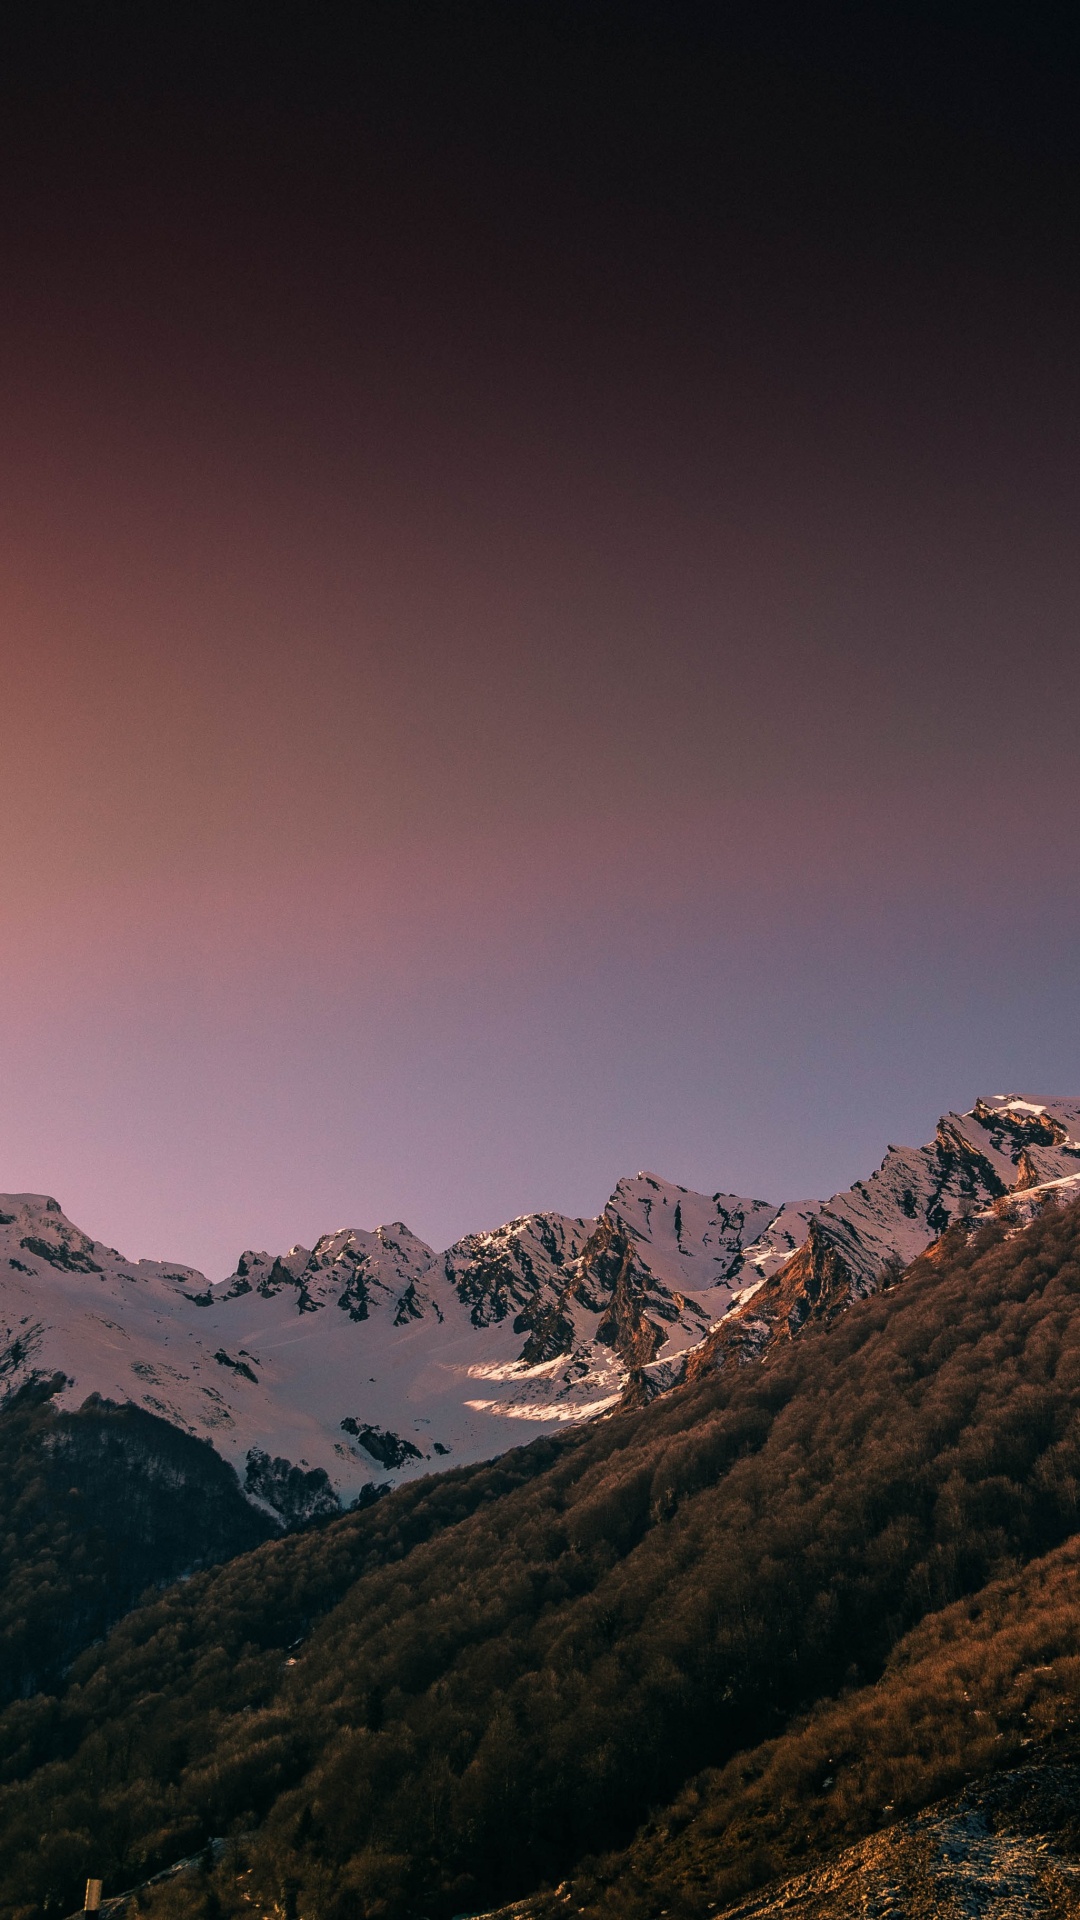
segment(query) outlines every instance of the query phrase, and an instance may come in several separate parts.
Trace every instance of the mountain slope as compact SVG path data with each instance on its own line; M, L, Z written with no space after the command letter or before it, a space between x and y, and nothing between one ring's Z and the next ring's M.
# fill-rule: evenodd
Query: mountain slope
M1016 1095L977 1101L969 1113L942 1116L933 1141L920 1150L891 1147L872 1178L834 1196L811 1214L805 1240L784 1263L741 1292L728 1314L688 1359L687 1376L693 1379L714 1366L758 1359L774 1341L794 1338L808 1322L830 1322L838 1312L888 1282L956 1222L973 1221L1008 1204L1012 1217L1031 1217L1037 1206L1016 1209L1016 1195L1046 1196L1052 1190L1063 1200L1080 1189L1080 1101L1033 1102Z
M373 1231L346 1229L280 1255L248 1250L225 1281L213 1285L188 1266L129 1260L85 1235L45 1195L0 1196L0 1392L64 1374L57 1404L71 1409L93 1392L117 1404L131 1402L212 1445L234 1468L251 1499L290 1524L331 1512L377 1483L401 1481L445 1465L492 1457L512 1444L651 1396L732 1357L747 1359L873 1290L959 1218L972 1216L1006 1195L1080 1177L1080 1101L1033 1102L1012 1096L943 1117L933 1142L919 1150L891 1148L876 1174L828 1201L775 1204L721 1192L703 1196L645 1173L621 1181L595 1219L534 1214L435 1252L399 1222Z
M846 1914L868 1860L865 1854L847 1861L857 1880L845 1886L845 1857L825 1874L805 1863L832 1859L836 1848L880 1828L891 1845L912 1831L893 1827L896 1815L911 1816L967 1781L966 1805L986 1812L1028 1802L1030 1833L1041 1825L1030 1817L1067 1762L1065 1804L1041 1810L1075 1862L1080 1854L1080 1706L1080 1543L1074 1536L1059 1548L922 1621L895 1646L877 1683L823 1702L801 1723L688 1782L674 1803L647 1823L627 1851L569 1888L573 1910L593 1916L615 1912L634 1920L661 1910L702 1914L745 1895L750 1888L803 1868L798 1887L778 1886L737 1912L816 1912L842 1891L849 1903L836 1909ZM562 1900L540 1897L528 1902L529 1920L551 1920L565 1909ZM1080 1867L1074 1864L1070 1878L1080 1906ZM1022 1765L1025 1773L995 1780L1001 1769Z
M52 1402L51 1383L25 1387L0 1413L0 1702L58 1686L75 1655L107 1632L147 1592L254 1547L275 1529L242 1495L233 1474L212 1448L144 1410L130 1406L116 1408L91 1399L80 1411L58 1412Z
M81 1233L45 1195L0 1196L0 1382L13 1392L36 1379L65 1374L60 1404L76 1407L91 1391L119 1404L130 1400L215 1446L258 1500L280 1509L279 1480L293 1466L288 1519L326 1511L377 1480L407 1478L445 1462L490 1457L520 1440L617 1405L632 1366L695 1345L729 1303L745 1245L776 1217L775 1206L719 1194L709 1199L645 1175L621 1183L599 1221L538 1214L464 1239L439 1256L402 1226L345 1230L278 1256L248 1250L225 1282L212 1286L193 1268L130 1260Z
M581 1859L630 1842L635 1826L700 1772L800 1732L794 1720L845 1688L872 1701L893 1649L932 1615L1069 1541L1080 1527L1080 1208L1048 1212L1018 1235L997 1221L916 1265L899 1286L771 1351L764 1367L725 1369L659 1400L505 1460L397 1490L371 1511L262 1548L128 1616L103 1650L84 1656L60 1702L25 1702L0 1718L0 1843L9 1913L37 1914L51 1888L60 1900L90 1870L121 1887L226 1832L253 1836L214 1873L215 1898L237 1905L236 1872L259 1909L350 1920L362 1914L443 1916L562 1879ZM434 1500L447 1521L459 1497L462 1518L408 1542L408 1515ZM383 1556L401 1514L405 1532L395 1558Z

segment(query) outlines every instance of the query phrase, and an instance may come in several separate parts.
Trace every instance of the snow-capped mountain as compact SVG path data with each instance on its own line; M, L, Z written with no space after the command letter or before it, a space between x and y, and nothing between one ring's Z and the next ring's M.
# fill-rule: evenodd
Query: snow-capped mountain
M891 1278L956 1222L978 1219L994 1209L1015 1213L1017 1195L1039 1196L1080 1197L1080 1101L1059 1099L1041 1102L1010 1095L978 1100L970 1111L941 1117L933 1140L920 1150L891 1146L876 1173L811 1211L805 1240L786 1263L742 1291L729 1312L691 1357L684 1371L692 1377L708 1366L758 1357L774 1339L795 1336L809 1320L827 1318Z
M827 1201L779 1205L720 1192L704 1196L645 1173L621 1181L596 1219L538 1213L465 1238L438 1254L399 1223L374 1230L344 1229L282 1255L247 1251L219 1284L183 1265L130 1260L79 1232L50 1197L0 1195L0 1394L62 1374L59 1403L77 1407L90 1395L137 1404L212 1444L235 1468L253 1499L290 1518L331 1510L377 1483L494 1455L559 1423L577 1421L666 1388L703 1366L756 1353L774 1337L871 1290L959 1218L974 1215L1005 1195L1080 1178L1080 1101L1032 1101L1009 1095L942 1118L933 1142L918 1150L891 1147L876 1174Z

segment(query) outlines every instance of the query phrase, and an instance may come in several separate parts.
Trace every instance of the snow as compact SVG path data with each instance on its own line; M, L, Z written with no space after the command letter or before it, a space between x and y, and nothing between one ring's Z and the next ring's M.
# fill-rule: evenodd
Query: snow
M397 1480L493 1455L558 1425L593 1418L617 1405L629 1376L631 1348L618 1349L628 1300L652 1349L644 1370L653 1387L665 1389L681 1377L685 1356L733 1306L743 1307L806 1240L811 1220L841 1257L856 1293L873 1289L887 1263L914 1259L951 1221L979 1214L1025 1179L1023 1197L1080 1184L1080 1101L1031 1099L1009 1094L942 1117L933 1141L921 1148L890 1147L875 1173L827 1200L774 1203L719 1191L703 1195L645 1171L619 1181L600 1214L590 1219L540 1212L470 1236L437 1253L399 1221L373 1229L343 1228L282 1255L247 1250L228 1279L212 1286L199 1271L180 1263L131 1261L79 1231L50 1195L0 1195L0 1399L33 1377L66 1376L59 1403L77 1407L91 1393L138 1404L212 1443L242 1476L251 1449L323 1470L346 1503L369 1481ZM343 1424L399 1437L421 1456L387 1470Z
M573 1408L557 1405L540 1406L527 1402L519 1404L490 1402L481 1400L470 1401L465 1404L478 1411L492 1411L508 1418L536 1420L543 1422L568 1422L595 1417L615 1407L620 1399L620 1392L591 1401L578 1402Z
M326 1471L342 1499L350 1499L367 1481L398 1478L495 1454L551 1425L590 1417L616 1402L627 1375L609 1346L594 1340L605 1303L571 1306L571 1349L532 1366L523 1364L519 1314L562 1288L597 1222L536 1215L467 1239L440 1256L399 1223L372 1231L345 1229L280 1257L248 1250L229 1279L212 1288L194 1268L130 1261L92 1241L42 1196L0 1196L0 1390L16 1388L31 1375L66 1374L61 1404L77 1407L90 1392L140 1405L213 1443L242 1475L251 1448ZM341 1426L345 1418L395 1434L420 1449L422 1458L388 1472ZM474 1401L469 1386L482 1376L488 1395ZM695 1320L687 1340L705 1331Z

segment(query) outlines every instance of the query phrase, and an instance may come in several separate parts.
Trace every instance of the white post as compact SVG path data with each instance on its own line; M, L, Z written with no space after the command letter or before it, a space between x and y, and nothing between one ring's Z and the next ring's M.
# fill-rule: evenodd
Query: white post
M102 1880L95 1878L87 1879L84 1906L84 1913L97 1913L100 1909L102 1893Z

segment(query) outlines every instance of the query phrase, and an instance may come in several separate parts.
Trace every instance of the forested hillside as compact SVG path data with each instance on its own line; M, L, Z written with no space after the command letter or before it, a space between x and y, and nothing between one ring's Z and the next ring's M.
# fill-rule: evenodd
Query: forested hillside
M953 1657L971 1595L992 1624L984 1666L1011 1713L1039 1716L1040 1687L1014 1701L1009 1674L1039 1648L1007 1637L1013 1591L1039 1591L1056 1621L1043 1665L1070 1658L1076 1619L1071 1548L1016 1590L1024 1566L1064 1547L1080 1523L1080 1209L1048 1213L1017 1238L989 1226L969 1245L957 1234L889 1291L775 1351L766 1365L726 1370L651 1406L477 1468L401 1489L367 1512L262 1547L139 1608L75 1665L64 1693L14 1703L0 1720L0 1850L8 1915L69 1911L91 1870L117 1891L220 1834L236 1837L207 1879L174 1884L156 1902L173 1914L271 1910L325 1920L451 1915L578 1874L582 1900L646 1914L674 1900L702 1914L722 1891L714 1841L733 1807L723 1854L728 1887L783 1866L800 1833L828 1842L882 1817L882 1795L932 1795L942 1777L919 1744L920 1713L944 1715L946 1778L992 1762L996 1748L976 1710L953 1712L966 1668ZM872 1747L868 1699L893 1701Z
M52 1399L60 1380L26 1386L0 1412L0 1702L57 1686L74 1655L106 1633L148 1590L254 1547L277 1529L243 1497L235 1475L211 1447L141 1409L91 1399L77 1412L57 1411Z
M876 1683L830 1698L784 1733L737 1755L726 1767L702 1772L636 1836L630 1848L593 1865L572 1882L573 1909L592 1920L702 1913L929 1804L967 1781L1010 1764L1080 1759L1080 1542L1075 1540L926 1619L900 1640ZM1064 1838L1080 1854L1080 1802L1074 1802ZM536 1920L565 1911L564 1900L539 1898L532 1910Z

